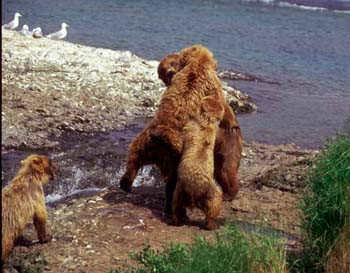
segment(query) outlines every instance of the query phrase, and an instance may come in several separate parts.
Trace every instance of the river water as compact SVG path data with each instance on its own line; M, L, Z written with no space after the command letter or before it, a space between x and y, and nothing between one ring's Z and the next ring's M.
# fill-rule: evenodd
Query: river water
M129 50L146 59L160 59L165 55L192 44L201 43L213 51L221 70L232 70L252 74L265 81L259 82L229 81L229 84L249 94L260 110L255 113L238 116L245 140L276 144L293 142L304 148L319 148L328 138L345 127L350 118L350 1L299 0L283 1L185 0L173 1L151 0L128 1L114 0L73 0L52 1L2 0L2 23L8 22L16 11L21 12L20 27L26 23L31 28L40 26L45 34L56 31L62 22L70 24L67 41L93 46L122 50ZM125 154L129 143L146 123L142 121L120 132L113 132L90 139L82 139L78 136L63 138L58 151L49 152L50 156L61 162L63 176L59 182L48 186L49 201L78 190L89 188L101 188L116 184L124 169ZM2 154L3 180L8 182L18 169L19 161L33 151L13 151ZM159 180L150 168L145 168L137 183L152 183Z
M238 116L246 141L256 141L274 144L293 142L304 148L319 148L328 137L343 129L350 114L350 1L299 0L283 1L263 0L259 1L249 0L242 1L226 0L185 0L173 1L151 0L128 1L116 0L75 0L49 1L3 0L2 23L9 21L17 10L22 14L20 27L25 23L31 28L40 26L45 34L59 29L61 22L70 24L67 40L76 43L100 47L131 51L147 59L158 59L167 54L196 43L203 44L213 51L217 59L221 70L234 70L248 73L279 84L231 81L229 83L250 95L259 108L256 114Z

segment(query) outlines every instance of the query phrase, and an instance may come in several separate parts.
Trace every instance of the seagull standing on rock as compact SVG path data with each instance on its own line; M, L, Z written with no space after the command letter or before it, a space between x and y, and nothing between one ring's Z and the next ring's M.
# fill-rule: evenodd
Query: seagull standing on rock
M19 24L19 17L23 16L20 13L16 12L14 16L14 19L10 22L6 24L3 25L4 28L7 29L13 30L17 28Z
M69 27L69 25L65 23L62 23L61 30L58 31L51 34L49 34L45 37L52 39L54 39L58 40L63 39L65 38L67 34L67 29L65 28Z
M20 32L21 35L29 36L32 35L32 31L31 33L29 30L28 24L27 26L26 24L22 26L22 30Z

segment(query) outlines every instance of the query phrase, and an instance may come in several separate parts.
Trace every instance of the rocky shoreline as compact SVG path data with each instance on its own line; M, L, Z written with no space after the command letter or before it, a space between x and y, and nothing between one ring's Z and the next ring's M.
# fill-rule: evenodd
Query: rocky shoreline
M123 128L135 118L145 118L153 116L165 87L158 78L157 73L158 62L145 60L140 58L128 51L116 51L79 45L63 41L53 41L45 38L37 39L21 35L14 31L2 30L2 95L3 105L2 110L3 134L2 145L6 148L23 146L31 148L53 147L58 144L51 138L61 136L64 131L84 133L104 132ZM251 102L248 96L224 83L224 91L231 106L237 113L246 113L256 110L256 106Z
M2 181L8 182L18 169L19 161L32 152L47 154L60 164L61 172L60 179L48 187L48 191L70 193L75 189L85 189L89 187L108 188L93 196L76 199L67 198L64 202L54 203L48 208L49 226L55 240L47 244L35 244L31 247L17 246L9 259L6 272L104 272L130 264L130 252L139 251L148 244L158 249L170 242L192 242L196 235L213 236L214 232L204 231L199 227L203 217L197 210L190 213L191 222L181 227L171 226L164 214L164 185L154 171L138 174L142 178L155 183L149 185L142 182L130 195L120 190L117 184L125 163L128 145L149 118L153 116L165 87L157 77L158 62L144 60L127 51L122 52L95 48L58 41L25 37L15 32L3 30L2 37ZM244 143L243 155L239 171L240 189L238 196L231 202L226 202L219 218L220 224L233 219L244 225L262 224L286 233L288 247L298 245L300 217L299 200L305 186L305 173L312 164L312 160L317 151L303 150L293 144L274 146L255 143ZM257 109L248 96L224 84L224 90L231 106L238 113L247 113ZM221 75L230 79L255 80L253 76L232 72ZM25 236L35 242L36 237L32 223L25 231Z

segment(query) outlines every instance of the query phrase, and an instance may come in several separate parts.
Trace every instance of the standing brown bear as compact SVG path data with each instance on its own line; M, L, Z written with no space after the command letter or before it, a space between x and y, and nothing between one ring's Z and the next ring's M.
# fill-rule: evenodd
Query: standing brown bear
M217 132L214 153L214 174L215 178L222 188L225 195L226 199L231 200L237 195L239 189L238 170L240 164L243 142L239 124L231 108L225 99L223 102L224 112L224 117L219 127ZM163 81L166 86L170 85L174 76L180 69L180 58L179 54L175 53L166 56L162 59L158 67L158 76ZM225 125L225 123L232 124L234 125L232 127ZM232 128L235 130L227 130L227 128Z
M200 45L196 45L179 51L179 59L177 65L177 73L173 76L171 84L163 94L159 107L154 117L134 140L130 146L126 167L126 171L120 181L120 185L123 190L130 192L132 184L140 167L147 164L156 164L159 168L162 175L166 183L166 209L169 214L171 211L173 194L177 179L177 169L180 161L182 149L182 139L181 135L184 127L191 118L195 118L199 116L201 102L204 97L209 96L213 96L222 102L224 99L221 82L216 73L216 62L211 52L206 48ZM232 120L225 120L226 114L222 123L227 129L236 127Z
M201 116L195 119L191 119L186 125L183 131L183 151L181 160L178 169L178 179L173 199L173 223L176 225L180 224L183 211L186 207L198 207L206 214L206 223L205 227L210 230L218 227L213 220L219 215L222 205L222 192L220 188L216 183L214 179L214 150L215 140L219 124L224 114L224 110L221 104L213 97L207 97L203 99L201 110Z

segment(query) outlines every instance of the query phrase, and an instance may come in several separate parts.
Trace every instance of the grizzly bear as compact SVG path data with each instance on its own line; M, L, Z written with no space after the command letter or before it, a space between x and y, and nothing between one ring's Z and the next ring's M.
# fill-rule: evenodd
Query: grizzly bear
M243 142L239 124L231 108L225 99L222 102L225 111L225 115L217 132L214 153L214 175L216 180L220 185L225 195L225 199L231 200L235 197L239 190L238 169L240 164ZM166 86L170 85L174 76L179 70L179 54L175 53L166 56L161 61L158 67L158 76ZM166 139L166 135L154 131L153 134L157 134L163 138L163 142L170 144ZM229 121L234 126L225 126L225 122ZM235 130L227 130L227 128L232 128Z
M205 97L202 103L202 116L195 119L191 119L184 128L183 133L183 151L181 160L178 169L178 179L175 190L173 200L173 213L172 218L175 225L179 225L183 214L183 210L187 207L191 208L196 207L200 208L206 215L206 223L205 227L210 230L218 227L213 220L219 215L222 204L222 192L220 188L216 183L214 179L214 145L219 123L223 117L224 111L223 107L217 99L212 97Z
M52 236L48 235L46 229L46 225L47 213L45 203L45 199L43 187L48 181L54 179L54 176L58 169L56 165L48 158L44 156L35 155L31 155L21 162L22 166L13 180L6 186L2 190L2 262L4 262L13 248L15 240L22 235L23 230L32 218L36 229L38 237L40 243L45 243L51 241Z
M200 45L196 45L182 50L177 54L179 55L177 73L172 77L171 84L164 93L161 99L159 107L154 117L137 137L132 142L129 149L129 153L126 165L126 171L120 181L120 187L125 191L130 192L133 181L140 167L147 164L156 164L160 170L162 176L166 184L166 211L170 214L172 205L172 199L177 179L177 169L180 161L182 149L182 139L181 134L184 127L190 119L199 116L201 101L204 97L212 95L221 101L224 100L222 89L221 82L216 73L216 62L211 52L206 48ZM237 126L230 120L221 123L229 129ZM166 142L161 140L166 138Z

